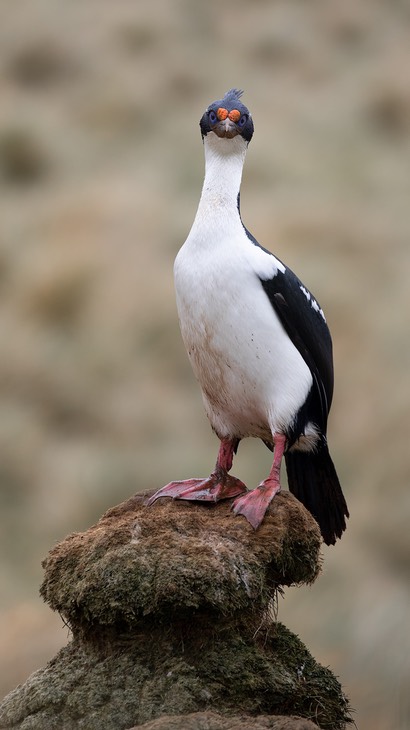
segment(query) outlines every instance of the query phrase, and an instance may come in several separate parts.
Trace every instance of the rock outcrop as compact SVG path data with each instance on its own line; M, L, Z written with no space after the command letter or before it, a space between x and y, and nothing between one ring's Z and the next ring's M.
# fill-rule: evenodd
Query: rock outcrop
M261 527L255 532L243 518L234 517L227 502L214 505L160 500L148 508L140 494L110 510L85 533L72 534L53 548L44 562L45 576L40 592L52 609L59 612L72 631L72 641L44 668L7 696L0 708L0 728L11 730L125 730L134 726L148 730L221 730L275 728L302 730L317 726L325 730L341 730L349 720L347 701L333 672L319 665L297 637L275 620L275 597L282 586L314 582L320 570L320 532L313 518L293 496L286 492L277 495Z

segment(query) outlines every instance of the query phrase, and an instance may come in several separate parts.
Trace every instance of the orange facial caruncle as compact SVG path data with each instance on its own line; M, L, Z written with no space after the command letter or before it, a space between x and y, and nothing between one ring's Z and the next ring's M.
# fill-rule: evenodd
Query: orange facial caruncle
M226 108L220 107L217 111L216 113L218 120L223 121L228 117L228 112Z
M239 120L241 116L240 112L236 109L233 109L228 115L229 119L235 123L237 123Z
M222 107L219 107L216 113L218 120L223 121L227 118L228 118L235 123L239 121L240 117L240 112L236 109L230 111L229 113L227 109L226 109Z

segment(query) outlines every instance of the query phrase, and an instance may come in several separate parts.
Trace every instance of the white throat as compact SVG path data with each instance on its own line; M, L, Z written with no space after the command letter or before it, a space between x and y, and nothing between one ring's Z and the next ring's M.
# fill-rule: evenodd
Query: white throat
M204 139L205 163L205 177L199 206L212 204L212 206L237 207L237 200L240 188L243 168L247 147L245 140L239 135L232 139L220 138L211 131Z
M196 216L186 243L198 248L203 251L212 247L222 240L231 241L237 236L245 235L238 208L238 196L240 189L243 168L247 147L246 141L239 135L231 139L220 138L211 131L204 139L205 163L205 177Z

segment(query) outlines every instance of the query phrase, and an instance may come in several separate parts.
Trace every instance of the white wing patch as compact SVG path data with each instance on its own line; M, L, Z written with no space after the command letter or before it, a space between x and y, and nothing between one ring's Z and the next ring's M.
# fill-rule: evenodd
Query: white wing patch
M324 321L326 323L326 319L323 311L320 307L318 303L307 289L306 289L301 283L300 288L302 292L305 296L307 300L311 305L314 310L320 314Z
M248 259L254 271L261 280L266 281L274 277L279 271L284 274L287 268L272 254L265 251L257 245L249 245L250 241L247 241L246 251L247 253Z

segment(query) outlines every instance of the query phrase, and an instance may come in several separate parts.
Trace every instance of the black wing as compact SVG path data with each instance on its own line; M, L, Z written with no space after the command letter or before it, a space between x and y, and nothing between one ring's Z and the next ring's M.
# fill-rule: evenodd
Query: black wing
M331 336L322 311L317 301L296 275L288 268L284 266L285 271L278 270L273 278L265 280L260 278L262 286L282 324L286 332L310 369L313 379L313 386L306 405L306 419L300 414L302 420L313 420L319 427L324 435L326 434L327 420L333 396L333 360ZM245 229L249 239L256 245L262 248L250 233ZM269 251L262 249L271 255Z

